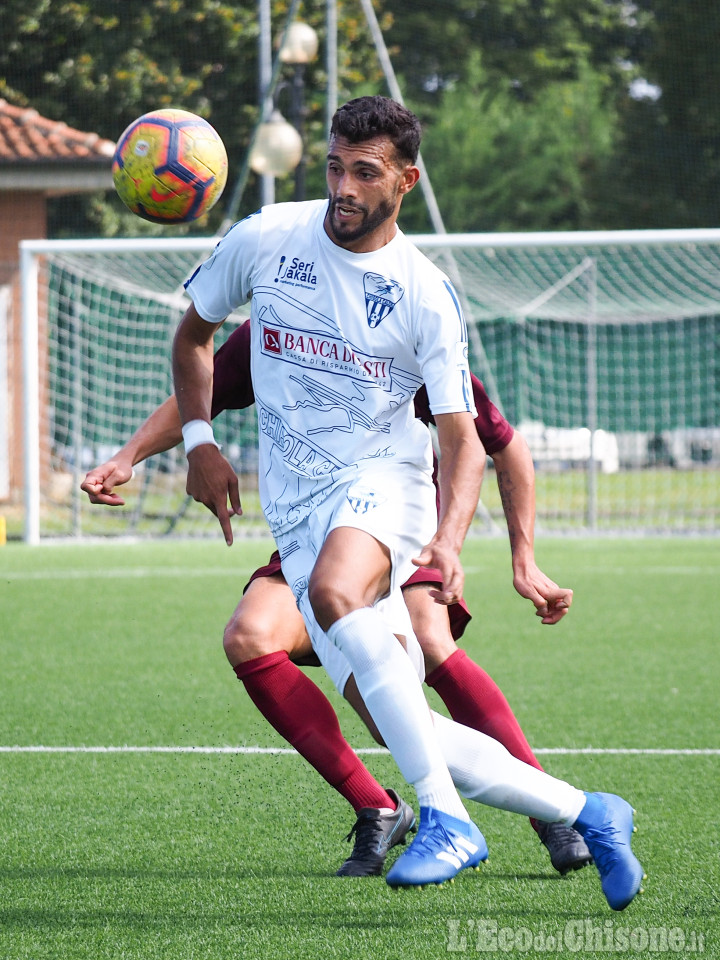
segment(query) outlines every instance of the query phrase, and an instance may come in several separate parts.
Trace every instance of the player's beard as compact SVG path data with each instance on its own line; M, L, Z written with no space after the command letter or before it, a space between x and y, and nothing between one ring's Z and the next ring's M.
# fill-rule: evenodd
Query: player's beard
M394 214L396 201L388 199L382 200L372 212L366 206L355 203L347 203L338 198L329 197L329 206L327 220L332 235L339 244L353 243L361 239L383 224ZM336 223L334 214L337 206L350 208L362 214L362 220L357 226L351 227Z

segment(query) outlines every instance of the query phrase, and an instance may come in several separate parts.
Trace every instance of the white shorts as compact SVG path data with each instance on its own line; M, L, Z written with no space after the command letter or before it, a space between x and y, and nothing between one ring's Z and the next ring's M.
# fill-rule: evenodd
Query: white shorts
M353 481L341 485L308 517L290 531L276 537L283 573L304 618L315 652L341 694L351 670L347 660L318 627L307 599L309 578L318 555L329 533L334 529L345 526L363 530L389 548L391 559L391 584L389 596L375 605L392 632L408 637L408 650L416 668L424 674L422 653L413 632L400 587L416 569L411 562L434 535L437 526L436 493L429 474L409 464L394 464L363 469Z

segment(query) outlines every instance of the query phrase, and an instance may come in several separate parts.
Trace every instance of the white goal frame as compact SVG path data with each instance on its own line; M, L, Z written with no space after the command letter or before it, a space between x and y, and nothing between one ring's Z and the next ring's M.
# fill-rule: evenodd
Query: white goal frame
M41 255L56 252L93 251L100 243L108 253L133 251L140 253L161 248L172 250L196 250L201 254L207 254L219 242L217 237L201 238L123 238L95 240L25 240L20 242L22 333L24 433L24 498L25 510L24 539L27 544L36 545L40 543L40 409L39 306L38 290L39 280L38 259Z
M38 267L40 257L59 253L92 252L100 248L109 254L130 252L141 254L152 251L197 251L199 261L205 258L218 242L218 236L201 238L134 238L99 240L25 240L20 243L22 318L22 361L24 440L24 539L27 544L40 543L41 488L40 479L40 381ZM434 258L455 283L466 312L471 341L476 356L483 354L483 347L455 259L458 252L476 249L498 250L503 249L582 247L609 248L625 245L720 244L720 229L679 229L653 231L639 230L525 233L445 234L424 234L411 237L417 247L442 252ZM551 299L585 269L592 274L592 262L583 263L579 269L557 281L539 295L529 296L526 303L515 311L517 319L521 319ZM588 472L589 493L586 530L593 532L596 509L593 492L598 462L595 452L595 430L591 421ZM590 282L586 322L594 321L593 286ZM492 371L486 367L480 375L493 396ZM720 315L720 276L716 309L712 312ZM592 361L587 375L592 376Z

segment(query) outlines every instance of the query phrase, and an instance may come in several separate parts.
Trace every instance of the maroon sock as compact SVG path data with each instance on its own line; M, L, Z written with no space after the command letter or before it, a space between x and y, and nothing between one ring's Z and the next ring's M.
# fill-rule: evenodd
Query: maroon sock
M239 664L233 668L256 706L273 727L357 810L363 807L388 807L395 810L396 805L384 789L372 776L342 735L334 709L320 689L289 658L285 651L265 655Z
M543 769L533 753L514 714L501 690L489 675L461 649L457 649L452 655L426 677L426 683L437 691L455 721L475 729L499 741L513 756L538 769Z

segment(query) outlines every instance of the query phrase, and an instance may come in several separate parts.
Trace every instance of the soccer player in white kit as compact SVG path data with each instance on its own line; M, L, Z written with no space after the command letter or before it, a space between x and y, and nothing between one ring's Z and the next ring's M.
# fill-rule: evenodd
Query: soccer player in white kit
M418 180L419 123L409 111L385 97L364 97L343 106L334 117L328 156L329 201L273 205L233 227L186 285L193 302L178 329L173 349L175 385L189 465L188 492L215 512L231 544L230 514L241 512L236 477L216 447L210 425L213 332L236 307L251 298L252 372L259 426L261 504L281 554L283 573L295 596L318 655L337 685L351 669L362 697L404 777L416 787L421 815L418 836L386 876L390 885L438 884L487 857L487 846L456 791L413 664L392 633L405 635L412 654L414 641L399 589L416 564L437 567L444 578L437 602L452 603L462 595L463 574L458 555L477 502L485 457L474 427L464 318L451 284L399 231L396 221L402 200ZM623 836L599 868L609 905L622 910L638 891L643 871L628 847L633 814L624 800L603 794L587 794L512 759L517 765L517 787L498 804L547 820L564 821L590 837L594 829ZM436 518L429 431L414 418L412 398L423 381L427 387L440 445L440 518Z

